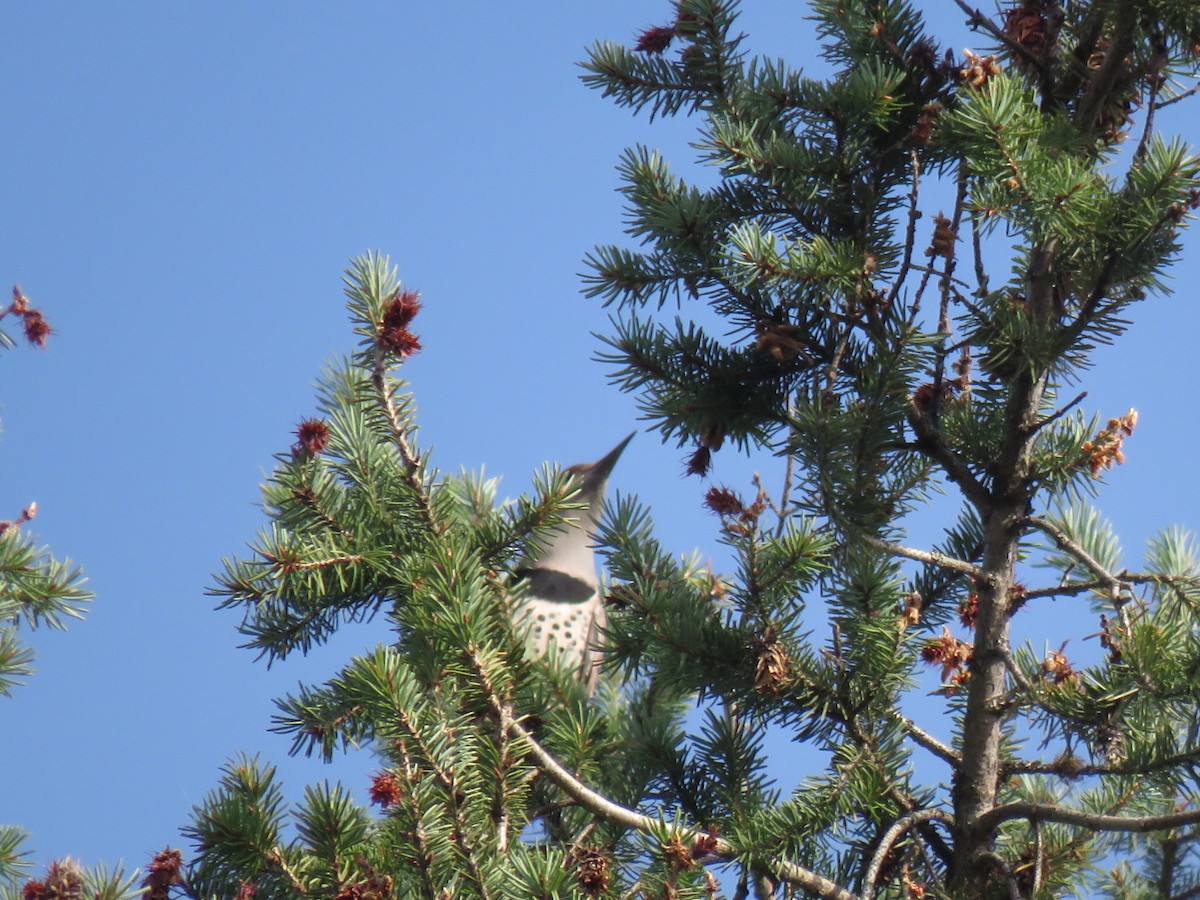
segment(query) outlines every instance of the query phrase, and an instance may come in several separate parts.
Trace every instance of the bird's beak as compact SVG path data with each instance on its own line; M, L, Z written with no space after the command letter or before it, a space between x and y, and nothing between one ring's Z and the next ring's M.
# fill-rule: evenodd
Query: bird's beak
M611 472L622 453L637 432L632 432L607 454L593 464L596 473L606 478Z
M604 484L624 450L637 432L632 432L607 454L598 460L588 465L582 474L586 483L590 485Z

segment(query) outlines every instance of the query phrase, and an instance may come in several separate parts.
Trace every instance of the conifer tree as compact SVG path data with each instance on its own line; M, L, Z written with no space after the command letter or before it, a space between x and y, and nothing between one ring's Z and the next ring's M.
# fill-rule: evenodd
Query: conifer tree
M568 474L543 471L532 497L498 505L491 481L441 473L415 441L414 409L397 369L421 346L413 325L421 304L381 256L355 259L345 278L358 349L322 377L319 415L303 423L264 490L268 524L245 559L227 560L215 592L242 610L247 644L271 660L306 651L346 621L377 615L394 626L394 640L351 662L335 679L281 700L277 724L305 754L369 745L380 761L366 810L342 786L314 785L290 814L271 766L251 758L233 761L186 831L198 850L183 889L198 897L921 897L1200 897L1196 763L1200 760L1200 565L1193 537L1164 530L1130 569L1091 500L1135 427L1137 414L1087 413L1082 392L1097 346L1117 342L1141 303L1158 302L1188 214L1200 203L1200 161L1180 140L1159 135L1160 112L1192 95L1200 50L1200 8L1191 0L1013 0L992 16L955 0L982 45L960 58L942 49L915 7L901 0L813 0L812 11L832 74L816 78L782 62L747 57L731 0L679 0L631 49L606 42L591 48L585 81L633 110L698 118L700 157L719 173L712 187L693 187L651 149L630 149L621 164L633 247L602 246L588 259L587 292L615 310L603 357L664 438L688 447L688 470L704 477L729 447L767 450L787 459L785 484L707 489L731 570L715 573L660 546L647 508L628 496L612 503L597 536L610 577L601 687L593 698L571 671L530 656L511 622L522 591L515 563L581 507ZM1078 609L1100 651L1089 661L1021 643L1054 601ZM766 731L812 747L824 762L786 793L774 787ZM920 541L909 513L936 513L937 536Z

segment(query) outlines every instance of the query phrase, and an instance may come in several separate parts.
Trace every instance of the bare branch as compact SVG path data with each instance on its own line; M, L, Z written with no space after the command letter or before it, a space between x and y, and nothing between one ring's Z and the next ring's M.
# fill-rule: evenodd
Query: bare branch
M885 833L874 853L868 866L862 887L861 900L872 900L875 894L876 880L884 860L893 846L907 831L915 826L928 821L939 821L951 827L954 825L954 818L949 812L935 808L927 808L903 817L895 822Z
M1068 581L1059 585L1026 590L1022 597L1024 601L1047 597L1063 597L1098 591L1111 587L1111 582L1106 579L1099 578L1085 581ZM1113 576L1125 587L1137 584L1172 584L1178 580L1167 576L1145 573L1129 573L1124 571Z
M1131 624L1126 606L1121 596L1124 585L1119 577L1110 572L1062 529L1048 520L1038 516L1028 516L1023 518L1022 523L1039 530L1048 535L1061 550L1070 554L1092 572L1108 591L1111 602L1119 617L1123 628L1128 633L1131 628Z
M936 551L928 551L908 547L867 535L861 538L867 545L893 556L903 557L965 574L985 582L991 579L989 574L981 568L969 562L950 557Z
M993 830L1005 822L1017 819L1025 819L1031 822L1051 822L1085 828L1095 831L1141 833L1161 831L1200 823L1200 808L1165 814L1145 816L1122 816L1087 812L1054 804L1027 802L1016 802L996 807L983 814L977 822L981 829Z
M944 438L937 426L927 416L923 416L915 407L910 406L908 420L917 438L916 445L919 450L940 466L948 478L957 485L965 497L980 512L987 510L992 502L992 494L946 443Z
M1101 582L1107 586L1119 583L1117 578L1095 559L1081 546L1062 529L1050 521L1039 516L1026 516L1021 523L1041 531L1051 538L1059 548L1074 557L1094 574Z
M1051 774L1059 777L1070 778L1102 775L1143 775L1192 763L1200 762L1200 746L1140 765L1116 764L1085 764L1072 762L1031 760L1009 762L1002 765L1002 771L1005 777L1016 774Z
M912 740L920 746L954 767L961 765L961 757L956 751L916 725L913 721L896 710L890 708L888 712L893 719L898 722Z
M1165 50L1161 48L1155 51L1155 61L1152 67L1149 80L1149 95L1145 105L1144 123L1141 137L1133 156L1133 165L1140 165L1145 159L1154 130L1155 115L1159 105L1158 100L1159 94L1165 82L1165 76L1161 73L1165 63Z
M977 292L980 297L987 295L989 281L983 261L981 234L978 215L971 215L972 245Z

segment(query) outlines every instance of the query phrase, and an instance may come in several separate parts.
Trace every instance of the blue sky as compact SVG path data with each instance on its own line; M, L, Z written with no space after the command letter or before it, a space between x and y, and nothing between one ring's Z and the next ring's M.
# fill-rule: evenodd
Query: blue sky
M660 147L684 171L692 158L687 122L646 123L582 87L575 62L596 38L632 42L639 30L670 18L665 1L556 2L495 3L122 3L0 6L6 65L0 84L6 133L0 152L0 281L20 284L56 330L45 353L23 348L2 355L0 519L38 501L37 536L84 566L97 597L87 618L64 632L36 632L37 676L0 705L0 820L29 828L34 863L61 856L138 865L170 843L232 753L249 750L277 763L294 798L306 781L343 776L364 798L366 759L329 766L287 758L287 740L267 733L273 697L333 673L350 652L388 637L383 624L355 629L312 656L267 668L237 647L236 614L214 612L205 591L222 556L239 554L263 520L256 506L260 477L313 408L312 382L324 362L354 344L341 303L340 274L349 257L373 248L390 254L407 286L422 292L425 308L415 323L426 349L405 368L418 402L422 439L443 469L486 467L515 496L543 460L576 462L597 457L638 424L634 400L607 386L603 367L591 360L607 314L578 293L582 257L594 244L620 240L620 201L614 168L622 148L638 141ZM1156 526L1200 521L1194 462L1198 311L1192 295L1200 273L1193 235L1170 297L1144 304L1129 337L1087 378L1088 406L1114 416L1135 405L1143 417L1102 500L1132 556ZM681 478L680 453L644 433L633 442L612 481L651 504L666 546L716 555L713 518L700 508L705 484ZM742 21L751 50L801 63L813 57L813 29L797 3L748 0ZM741 489L763 460L744 462L724 452L714 477Z

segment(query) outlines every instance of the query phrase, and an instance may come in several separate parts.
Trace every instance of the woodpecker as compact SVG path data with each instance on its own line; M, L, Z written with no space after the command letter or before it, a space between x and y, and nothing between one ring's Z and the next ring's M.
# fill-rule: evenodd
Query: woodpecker
M571 466L566 470L576 478L579 489L578 500L587 507L543 538L537 557L523 561L516 574L526 582L525 596L516 614L517 629L537 658L545 657L553 647L567 665L576 670L590 693L594 690L599 670L599 651L597 645L606 617L596 566L593 535L602 511L607 480L620 455L633 436L632 432L606 455L592 463Z

